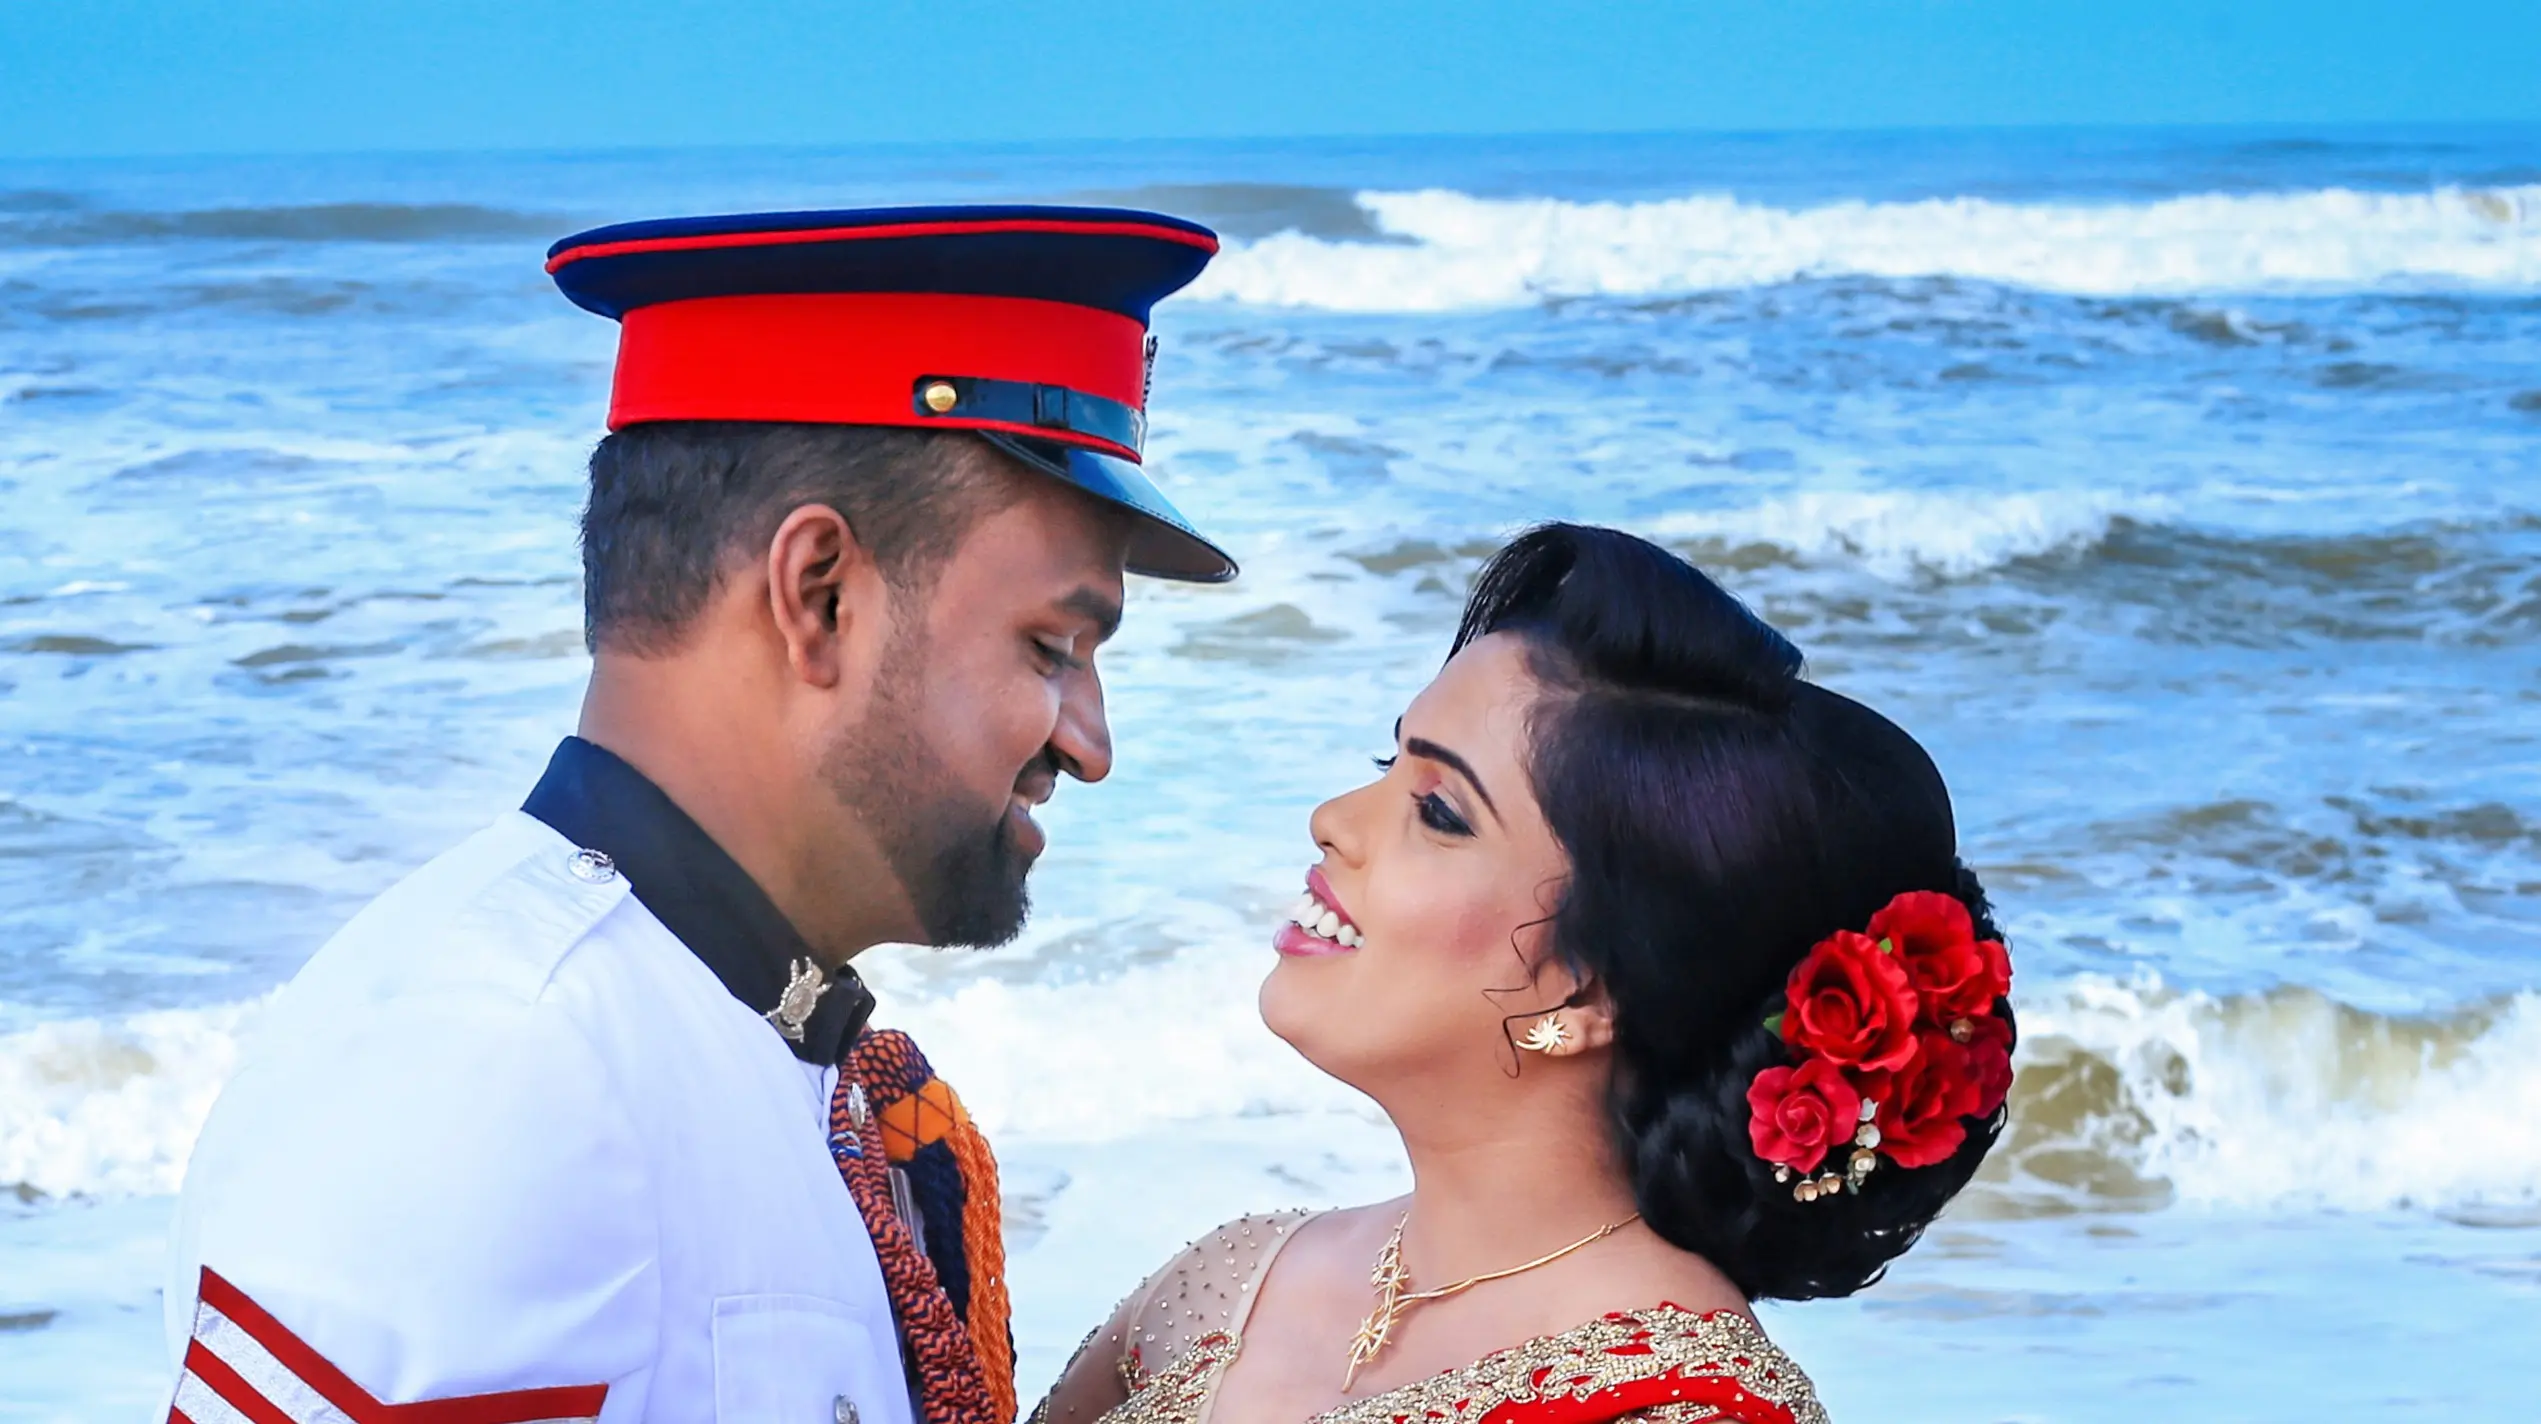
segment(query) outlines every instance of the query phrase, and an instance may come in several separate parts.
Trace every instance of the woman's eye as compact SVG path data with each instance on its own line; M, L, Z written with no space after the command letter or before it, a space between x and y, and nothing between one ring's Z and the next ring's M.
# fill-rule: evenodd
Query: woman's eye
M1417 798L1418 813L1423 824L1442 834L1469 838L1473 833L1469 824L1460 816L1435 791Z
M1376 757L1371 759L1375 767L1381 772L1389 772L1397 765L1398 757L1390 756Z

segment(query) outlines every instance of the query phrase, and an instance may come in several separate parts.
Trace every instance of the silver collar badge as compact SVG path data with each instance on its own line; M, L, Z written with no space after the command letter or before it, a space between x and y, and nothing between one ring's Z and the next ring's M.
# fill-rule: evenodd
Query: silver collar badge
M788 981L775 1008L762 1015L788 1040L799 1044L805 1040L805 1026L829 986L828 978L810 958L800 958L794 961Z

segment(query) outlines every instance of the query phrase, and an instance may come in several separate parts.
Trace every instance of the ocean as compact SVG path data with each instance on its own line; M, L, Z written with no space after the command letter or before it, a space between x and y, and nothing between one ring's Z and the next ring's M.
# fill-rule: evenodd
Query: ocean
M158 1263L190 1142L268 994L365 898L519 800L574 715L584 671L574 537L582 460L601 427L614 330L554 296L542 248L582 225L700 211L999 199L1151 205L1218 225L1228 249L1191 293L1161 308L1151 468L1246 567L1227 588L1140 584L1107 667L1119 770L1052 803L1032 928L993 954L877 949L861 967L990 1129L1002 1157L1027 1398L1117 1297L1188 1236L1244 1210L1367 1199L1402 1187L1400 1156L1372 1107L1299 1064L1254 1018L1269 932L1311 858L1306 813L1358 779L1444 651L1468 576L1499 538L1551 516L1633 527L1698 560L1795 637L1817 678L1887 710L1932 748L2015 947L2023 1038L2011 1133L1978 1182L1887 1279L1854 1299L1764 1309L1842 1421L2532 1418L2522 1363L2541 1334L2541 130L2058 131L0 163L0 1420L144 1420L165 1404Z

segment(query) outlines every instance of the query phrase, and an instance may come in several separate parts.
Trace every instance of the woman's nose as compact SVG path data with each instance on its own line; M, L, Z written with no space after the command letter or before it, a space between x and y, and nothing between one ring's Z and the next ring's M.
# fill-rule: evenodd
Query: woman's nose
M1370 788L1362 788L1322 802L1310 816L1309 829L1315 844L1330 856L1345 863L1357 864L1361 857L1363 839L1360 828L1363 815L1362 798Z

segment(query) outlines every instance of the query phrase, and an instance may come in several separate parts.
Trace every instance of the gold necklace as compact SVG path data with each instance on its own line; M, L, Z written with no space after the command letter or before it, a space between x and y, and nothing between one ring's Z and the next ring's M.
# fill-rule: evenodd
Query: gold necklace
M1453 1296L1485 1283L1508 1278L1553 1263L1608 1237L1641 1217L1637 1211L1557 1250L1517 1266L1477 1275L1446 1286L1409 1293L1410 1277L1401 1260L1401 1242L1408 1219L1408 1210L1393 1230L1374 1263L1370 1279L1378 1294L1375 1307L1362 1323L1352 1343L1344 1386L1345 1392L1354 1385L1356 1374L1384 1350L1396 1325L1417 1305Z

